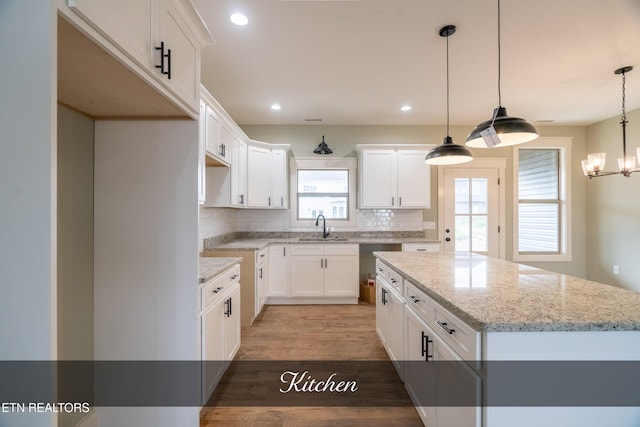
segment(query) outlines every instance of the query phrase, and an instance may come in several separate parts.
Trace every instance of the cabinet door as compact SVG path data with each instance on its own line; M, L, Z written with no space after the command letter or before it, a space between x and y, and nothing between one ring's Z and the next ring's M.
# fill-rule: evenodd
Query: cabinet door
M225 300L221 299L201 316L201 330L202 360L207 362L203 364L203 391L205 399L209 398L223 373L226 365L222 362L225 360L225 354L224 343L225 339L224 328L224 318Z
M404 331L404 300L394 292L389 292L387 300L388 300L389 322L389 336L387 340L387 351L392 361L400 361L405 360L403 356L404 352L403 346L404 342L403 329ZM405 377L401 365L395 365L401 378Z
M206 144L206 152L208 155L221 162L224 161L223 152L223 147L221 141L221 131L223 127L222 121L218 115L211 107L207 105L206 108L205 131Z
M247 192L247 143L237 136L235 134L232 143L232 154L231 177L231 206L244 207L246 206Z
M271 170L271 208L277 208L284 209L288 208L288 185L287 154L286 150L278 149L273 149L271 152L272 165Z
M435 426L435 367L432 356L426 361L426 355L433 356L433 345L434 336L426 324L410 309L405 306L404 311L404 341L405 351L404 355L405 363L405 387L415 406L425 426Z
M362 155L360 189L361 203L360 208L387 208L396 207L397 202L396 191L396 171L395 150L363 150Z
M268 289L268 296L277 297L289 297L289 253L288 245L271 245L269 249Z
M260 208L264 208L268 207L271 200L271 178L270 174L271 164L271 150L266 148L249 145L248 148L247 180L248 192L248 207Z
M158 35L155 42L158 47L162 41L166 49L171 49L170 58L165 58L165 66L171 75L164 75L157 71L160 81L175 94L196 110L200 97L200 46L189 25L188 20L172 0L159 0L159 10ZM160 62L159 53L154 55L154 61Z
M479 427L481 423L481 381L479 376L464 362L458 357L448 345L437 336L433 336L433 350L434 358L438 363L435 368L436 399L435 424L439 427L455 427L460 426Z
M240 285L236 284L232 290L225 299L226 304L224 316L224 360L232 360L240 347L241 332L240 299Z
M389 297L389 290L381 279L377 277L376 282L376 332L384 347L386 348L388 344L387 343L389 332L389 307L388 303Z
M262 309L265 303L268 296L268 260L266 260L260 264L256 265L255 300L255 316L258 316Z
M324 264L322 254L315 256L292 256L290 259L290 275L291 297L313 297L324 296Z
M324 295L328 297L358 297L359 293L358 283L359 265L357 256L324 256Z
M69 0L68 4L71 9L112 42L132 59L145 68L150 68L152 55L151 48L152 20L152 0Z
M397 155L397 191L398 199L396 207L413 209L418 208L430 208L430 166L424 162L427 151L419 150L398 150Z

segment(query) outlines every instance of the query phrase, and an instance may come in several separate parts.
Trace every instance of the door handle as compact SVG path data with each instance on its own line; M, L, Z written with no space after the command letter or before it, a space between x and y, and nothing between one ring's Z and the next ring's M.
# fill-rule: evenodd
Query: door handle
M450 242L451 240L451 238L450 237L446 237L445 240L446 242Z

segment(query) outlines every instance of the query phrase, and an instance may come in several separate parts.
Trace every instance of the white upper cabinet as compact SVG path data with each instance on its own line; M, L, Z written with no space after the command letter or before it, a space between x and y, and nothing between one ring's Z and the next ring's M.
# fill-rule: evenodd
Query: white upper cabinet
M90 24L115 45L122 49L122 51L143 67L149 68L152 53L151 46L153 0L113 0L109 1L99 0L68 0L68 7Z
M271 168L271 150L251 144L248 148L248 206L252 208L267 208L270 206L271 192L270 178Z
M209 105L206 106L205 125L206 153L208 157L207 164L213 166L220 164L225 166L229 166L229 160L231 154L229 145L232 139L231 132L219 114Z
M159 0L158 20L159 24L157 34L154 41L157 75L162 83L168 88L191 105L198 105L200 97L200 52L201 46L190 25L189 20L180 4L174 0Z
M140 68L133 70L140 76L181 107L186 108L193 117L197 117L200 94L200 51L205 45L212 44L213 40L206 27L189 1L184 0L67 0L68 9L61 12L73 20L76 15L101 36L88 35L115 55L133 61ZM99 36L109 40L106 44ZM110 42L115 48L108 46Z
M398 145L392 146L370 145L358 145L359 159L359 208L426 209L430 207L430 166L423 161L431 146L427 145Z
M247 184L248 202L248 207L252 208L273 209L286 209L288 205L288 178L287 161L288 145L280 145L268 144L257 141L250 141L248 148Z
M271 207L284 209L288 208L288 175L287 164L288 166L287 156L288 150L283 148L276 148L271 151L271 203Z
M245 207L247 198L247 163L248 151L247 142L240 137L234 134L231 142L232 152L231 179L230 187L231 189L231 194L230 205L236 207Z

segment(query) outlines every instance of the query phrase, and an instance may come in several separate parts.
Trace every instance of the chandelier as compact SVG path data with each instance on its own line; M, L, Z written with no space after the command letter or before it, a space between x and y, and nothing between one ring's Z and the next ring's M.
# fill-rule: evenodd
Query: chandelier
M606 153L593 153L588 155L587 159L581 162L584 175L590 178L618 174L628 177L634 172L639 172L640 168L636 168L636 157L632 156L627 157L626 140L626 126L628 122L626 118L625 103L625 74L633 69L632 65L617 69L614 73L622 75L622 115L620 123L622 127L622 137L623 155L618 160L619 171L615 172L607 172L603 171L606 157ZM637 148L637 154L638 160L640 163L640 148Z

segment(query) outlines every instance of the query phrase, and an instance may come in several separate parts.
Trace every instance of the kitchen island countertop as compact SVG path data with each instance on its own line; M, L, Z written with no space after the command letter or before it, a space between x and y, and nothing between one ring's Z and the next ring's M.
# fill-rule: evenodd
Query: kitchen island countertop
M583 331L640 331L640 293L575 277L548 271L504 260L477 255L459 255L445 253L374 252L374 256L384 262L422 290L435 301L454 314L473 328L481 332Z

